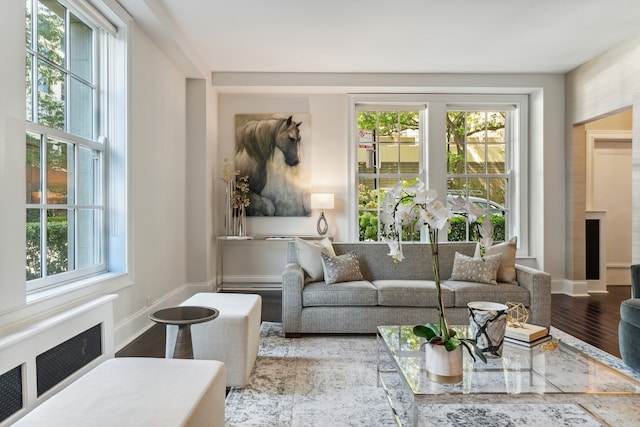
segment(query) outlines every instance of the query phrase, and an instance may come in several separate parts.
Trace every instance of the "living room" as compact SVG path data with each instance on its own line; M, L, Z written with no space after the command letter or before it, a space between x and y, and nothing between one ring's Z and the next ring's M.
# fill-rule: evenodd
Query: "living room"
M574 126L632 108L632 141L638 140L640 40L634 24L640 16L639 6L623 1L608 4L612 17L602 24L602 6L570 2L555 19L548 16L558 5L542 3L534 9L544 27L551 26L547 37L567 41L565 32L577 32L583 24L601 39L609 38L610 45L579 45L554 58L533 52L525 37L515 37L524 47L497 54L508 64L498 69L479 69L466 62L404 68L401 62L357 69L348 55L359 46L358 37L345 53L338 54L339 39L313 52L315 68L297 57L303 52L282 42L283 58L261 68L243 68L243 62L210 65L208 57L244 49L227 36L207 50L200 47L206 35L195 41L181 23L180 6L197 8L197 2L121 1L104 0L90 3L120 30L121 42L126 45L127 72L122 75L123 101L114 140L125 141L123 163L113 165L122 174L122 190L110 193L116 226L110 235L108 275L29 292L25 283L25 190L20 177L25 176L24 4L15 1L4 5L2 39L7 64L17 65L3 68L0 130L3 207L0 267L0 329L4 338L34 324L54 329L56 319L75 308L108 295L117 295L101 313L111 323L105 348L112 353L124 347L152 325L148 316L157 309L182 303L196 293L214 290L217 280L218 237L223 234L224 218L222 170L224 159L233 155L235 114L303 113L311 116L309 153L311 185L318 191L334 193L336 208L326 213L333 240L347 242L357 238L354 222L356 211L349 146L354 106L358 101L403 102L410 98L427 103L447 102L446 96L525 96L528 121L526 205L519 222L526 225L526 247L520 248L518 261L551 274L553 292L580 295L589 294L584 253L585 237L586 183L583 172L584 146L574 138ZM261 235L307 235L315 233L317 212L308 217L248 218L249 233ZM640 217L632 215L632 264L639 261ZM543 61L559 61L592 46L591 56L544 67ZM226 6L216 14L223 21L240 15L235 7ZM534 11L511 9L496 15L513 26L509 13L527 15ZM45 332L52 343L66 335L67 331ZM640 194L631 193L633 213L640 209ZM14 368L6 358L0 357L1 372ZM356 32L355 16L340 25ZM9 341L0 349L3 355L15 352ZM633 183L637 183L640 172L634 164ZM244 61L257 63L261 55L255 54ZM538 64L522 70L532 56ZM296 4L285 3L282 9L302 7ZM442 19L429 15L430 26ZM332 32L330 24L318 32ZM321 22L332 22L323 13Z

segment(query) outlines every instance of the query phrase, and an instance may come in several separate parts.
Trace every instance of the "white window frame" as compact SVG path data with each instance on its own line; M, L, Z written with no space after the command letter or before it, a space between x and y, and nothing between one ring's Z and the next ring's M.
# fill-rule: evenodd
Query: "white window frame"
M424 159L425 182L428 188L436 189L440 198L447 193L446 144L446 123L445 116L447 111L463 106L467 108L486 108L501 109L508 107L513 110L512 134L513 140L509 153L511 165L509 184L511 187L509 193L510 219L507 223L506 236L518 236L519 255L526 257L529 237L528 232L528 163L527 159L528 147L528 109L529 97L525 94L497 94L493 95L453 94L385 94L371 95L367 94L351 95L349 99L349 169L349 203L348 212L349 222L348 233L350 241L358 241L358 201L357 177L358 173L357 132L357 109L360 104L385 105L390 107L394 105L421 104L426 105L425 128L426 136L422 141L426 144L423 151ZM446 233L440 233L441 239L446 239Z
M395 112L418 111L420 115L419 122L419 147L418 151L419 161L419 168L417 173L389 172L378 172L371 174L364 174L378 180L395 178L399 181L404 181L416 179L425 182L426 177L425 146L426 137L425 126L425 118L427 106L423 103L405 103L401 104L395 103L384 104L360 103L355 106L355 120L357 120L358 113L367 111L376 112L380 112L384 111L391 112ZM355 163L356 173L355 177L356 183L356 195L357 193L357 184L359 181L358 160L356 159ZM376 145L376 152L381 153L382 146L380 141L376 141L372 144ZM378 200L378 217L380 217L380 210L382 206L382 201ZM402 144L398 143L396 148L401 149ZM376 162L380 163L379 153ZM356 232L356 241L359 240L359 236ZM353 143L357 147L357 141ZM400 157L398 150L398 160Z
M129 247L127 202L128 166L127 132L129 63L128 59L131 34L130 27L134 21L115 0L97 0L91 3L60 0L59 2L92 25L101 29L96 35L102 48L94 51L97 73L96 84L100 89L103 100L98 112L96 131L98 142L92 142L93 146L102 146L102 169L103 221L102 239L103 245L103 264L80 272L73 271L27 282L27 304L59 294L64 295L76 289L82 289L82 295L92 291L115 291L131 284L129 276ZM52 136L77 143L77 137L27 121L27 130L42 134L43 128Z

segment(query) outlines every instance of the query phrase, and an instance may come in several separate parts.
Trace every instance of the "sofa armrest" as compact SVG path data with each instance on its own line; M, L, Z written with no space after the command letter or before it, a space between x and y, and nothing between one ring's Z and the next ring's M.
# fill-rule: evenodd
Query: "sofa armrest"
M516 264L516 278L519 286L526 288L530 293L530 304L529 308L530 316L527 323L548 327L551 325L551 276L546 272L522 265Z
M300 265L296 263L290 263L285 266L282 277L282 320L284 333L299 333L301 328L302 300L302 293L304 286L304 271Z

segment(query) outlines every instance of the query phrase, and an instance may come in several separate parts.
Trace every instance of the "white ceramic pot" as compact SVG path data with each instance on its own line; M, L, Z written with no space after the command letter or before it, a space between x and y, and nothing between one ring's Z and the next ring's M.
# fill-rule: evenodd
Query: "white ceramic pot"
M440 383L457 383L461 381L463 377L463 359L462 346L458 346L454 351L447 351L444 345L427 344L425 346L425 357L427 376L430 380Z

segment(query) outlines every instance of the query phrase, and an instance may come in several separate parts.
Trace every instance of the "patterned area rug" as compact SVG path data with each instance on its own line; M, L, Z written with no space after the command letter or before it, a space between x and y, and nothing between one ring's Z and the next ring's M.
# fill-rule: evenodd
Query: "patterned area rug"
M262 426L266 427L285 426L297 427L318 426L398 426L382 388L377 386L376 370L377 364L376 338L372 335L313 335L295 339L285 339L280 323L263 322L261 329L259 356L248 384L244 389L231 389L226 398L226 427ZM420 417L419 426L514 426L639 426L640 410L636 405L596 405L548 404L544 405L487 403L464 405L431 405ZM553 328L552 334L640 380L640 375L627 369L620 360ZM398 386L396 398L401 402L409 402L409 396L402 396L402 389ZM404 426L409 422L400 415L399 420ZM389 381L401 382L397 374L386 374L397 376Z

